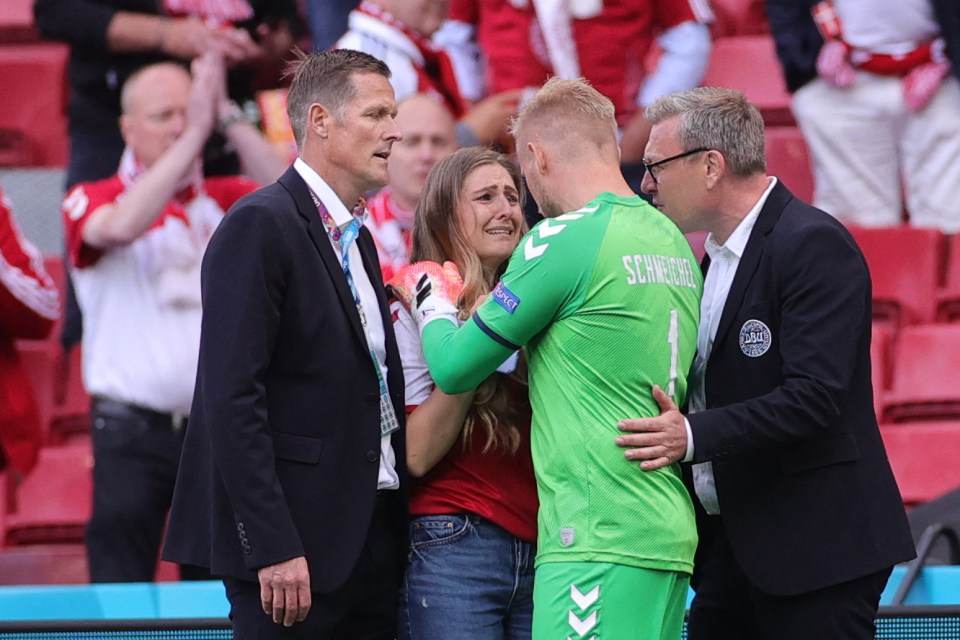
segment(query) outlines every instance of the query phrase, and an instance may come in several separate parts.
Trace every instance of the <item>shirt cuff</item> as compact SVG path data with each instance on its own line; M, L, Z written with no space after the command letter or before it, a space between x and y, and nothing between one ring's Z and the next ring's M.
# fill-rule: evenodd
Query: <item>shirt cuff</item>
M684 416L684 420L687 438L686 452L684 457L680 462L690 462L693 460L694 450L694 446L691 427L688 419Z

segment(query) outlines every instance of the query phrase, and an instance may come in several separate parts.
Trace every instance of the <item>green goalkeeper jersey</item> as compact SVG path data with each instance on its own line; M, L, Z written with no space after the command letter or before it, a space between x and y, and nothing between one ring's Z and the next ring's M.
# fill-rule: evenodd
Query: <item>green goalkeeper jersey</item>
M521 240L499 284L473 317L459 330L450 322L430 322L424 329L424 352L433 377L444 392L459 392L475 387L515 349L526 346L533 417L532 449L540 502L537 563L595 561L690 573L697 540L692 504L677 464L646 473L615 444L620 419L660 415L650 389L656 383L682 405L686 394L688 373L696 348L702 276L687 241L672 222L638 197L623 198L604 192L578 211L542 221Z

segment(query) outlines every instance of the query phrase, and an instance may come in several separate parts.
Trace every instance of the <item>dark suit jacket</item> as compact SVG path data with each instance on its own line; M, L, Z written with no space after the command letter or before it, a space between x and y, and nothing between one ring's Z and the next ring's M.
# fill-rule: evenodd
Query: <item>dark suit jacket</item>
M867 264L851 236L836 219L798 200L779 182L763 206L749 239L724 306L706 370L706 410L688 416L695 446L694 462L712 461L721 512L720 518L737 561L749 579L762 591L776 595L795 595L863 576L914 557L914 548L901 499L885 453L874 414L869 353L871 334L871 288ZM694 498L701 524L701 549L708 550L711 533L698 499ZM768 328L769 336L756 324L758 320Z
M308 559L312 591L328 592L342 585L357 561L370 523L376 497L380 446L379 387L356 307L338 260L303 179L292 167L275 183L240 200L226 216L210 242L202 264L203 312L199 368L194 401L186 436L164 550L166 560L209 567L214 575L256 581L256 569L305 554ZM388 383L398 418L404 420L403 375L373 242L365 228L357 238L365 267L378 296L386 336ZM406 487L404 433L404 428L392 435L402 492ZM400 539L406 541L406 495L402 495L394 519Z

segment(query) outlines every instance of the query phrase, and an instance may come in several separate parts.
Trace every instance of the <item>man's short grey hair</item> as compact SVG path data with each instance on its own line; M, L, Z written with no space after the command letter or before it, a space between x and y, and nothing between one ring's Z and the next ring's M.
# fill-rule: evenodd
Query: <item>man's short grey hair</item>
M766 172L764 133L764 124L759 110L747 100L741 92L720 87L701 87L680 92L668 94L657 99L646 108L646 119L653 125L679 116L678 141L685 150L704 148L716 150L722 153L733 174L742 177Z
M306 127L307 112L311 104L320 103L338 119L343 117L346 106L358 96L353 79L353 75L368 73L377 74L389 79L392 74L385 63L369 54L347 49L342 49L308 54L296 50L297 59L288 65L287 74L293 76L287 99L287 113L298 148L302 148Z

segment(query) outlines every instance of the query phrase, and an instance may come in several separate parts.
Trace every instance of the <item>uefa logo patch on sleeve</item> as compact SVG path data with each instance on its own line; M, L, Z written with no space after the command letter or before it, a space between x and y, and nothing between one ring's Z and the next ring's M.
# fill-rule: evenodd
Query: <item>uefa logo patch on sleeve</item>
M768 351L772 343L772 335L768 326L761 321L754 319L750 319L745 322L740 331L739 336L739 345L743 353L747 356L753 358L760 357Z
M502 281L497 284L492 294L495 301L510 314L513 314L521 302L519 298L503 285Z

